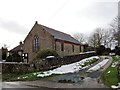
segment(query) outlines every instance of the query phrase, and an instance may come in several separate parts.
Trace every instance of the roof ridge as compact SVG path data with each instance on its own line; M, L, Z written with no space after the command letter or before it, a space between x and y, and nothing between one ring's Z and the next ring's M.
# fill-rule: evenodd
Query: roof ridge
M69 35L70 37L71 35L58 30L51 28L41 24L37 23L37 24L46 28L48 28L55 31L65 34Z
M21 47L25 44L20 44L10 50L8 51L13 51L19 48L20 47Z
M71 36L73 35L68 34L58 30L48 27L44 25L40 24L37 23L37 25L41 26L41 27L51 34L53 36L57 37L59 39L68 41L71 42L78 43L80 42L73 37ZM58 35L59 33L60 35L61 36ZM63 39L63 38L64 38L65 39Z

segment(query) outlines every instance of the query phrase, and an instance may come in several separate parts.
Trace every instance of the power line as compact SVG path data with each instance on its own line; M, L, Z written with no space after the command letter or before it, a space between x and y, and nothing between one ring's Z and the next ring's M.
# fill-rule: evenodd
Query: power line
M70 1L71 0L67 0L64 2L63 3L54 13L50 16L49 21L53 19L54 17L58 15L58 12L59 14L61 10L62 12L62 10Z

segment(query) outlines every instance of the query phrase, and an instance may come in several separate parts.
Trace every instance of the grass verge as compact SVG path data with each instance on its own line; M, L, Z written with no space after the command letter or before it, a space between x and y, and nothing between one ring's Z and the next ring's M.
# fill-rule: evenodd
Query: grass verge
M116 67L111 67L113 63L117 62L120 58L120 57L117 57L117 59L114 55L113 60L113 61L111 65L110 64L110 68L109 66L105 71L105 73L104 71L101 77L102 80L104 84L110 87L112 85L117 85L118 83L119 81L120 83L120 77L118 75L117 67L115 66Z
M58 74L53 74L49 76L43 77L37 77L38 74L43 72L35 72L33 73L23 74L17 75L19 74L4 74L2 78L2 81L30 81L39 80L44 78L48 78L60 75Z

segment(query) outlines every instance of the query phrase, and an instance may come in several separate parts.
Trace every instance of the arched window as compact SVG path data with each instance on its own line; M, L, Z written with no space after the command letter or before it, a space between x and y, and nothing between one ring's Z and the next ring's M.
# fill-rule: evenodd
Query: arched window
M33 51L38 51L40 47L39 38L38 36L35 36L33 40Z

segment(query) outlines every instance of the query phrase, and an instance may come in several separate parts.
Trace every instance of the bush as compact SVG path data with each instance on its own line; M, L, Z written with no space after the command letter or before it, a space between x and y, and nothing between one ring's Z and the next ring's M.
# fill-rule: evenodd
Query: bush
M6 53L3 53L2 56L2 60L6 60L6 55L7 57Z
M22 62L21 57L18 53L13 53L13 54L7 57L6 62Z
M104 53L102 54L105 55L109 55L110 52L111 54L112 50L110 48L106 48Z
M12 56L11 55L7 57L6 62L12 62Z
M8 52L7 48L2 47L1 52L2 50L2 60L6 60L7 56L7 50Z
M48 56L53 56L58 57L59 56L57 52L55 50L45 49L47 50L43 50L39 52L38 53L36 58L39 59L43 59L47 57Z
M120 47L116 46L114 51L115 51L116 56L117 55L120 55Z
M97 55L103 55L104 51L105 53L105 48L102 44L100 47L96 48L96 51Z

